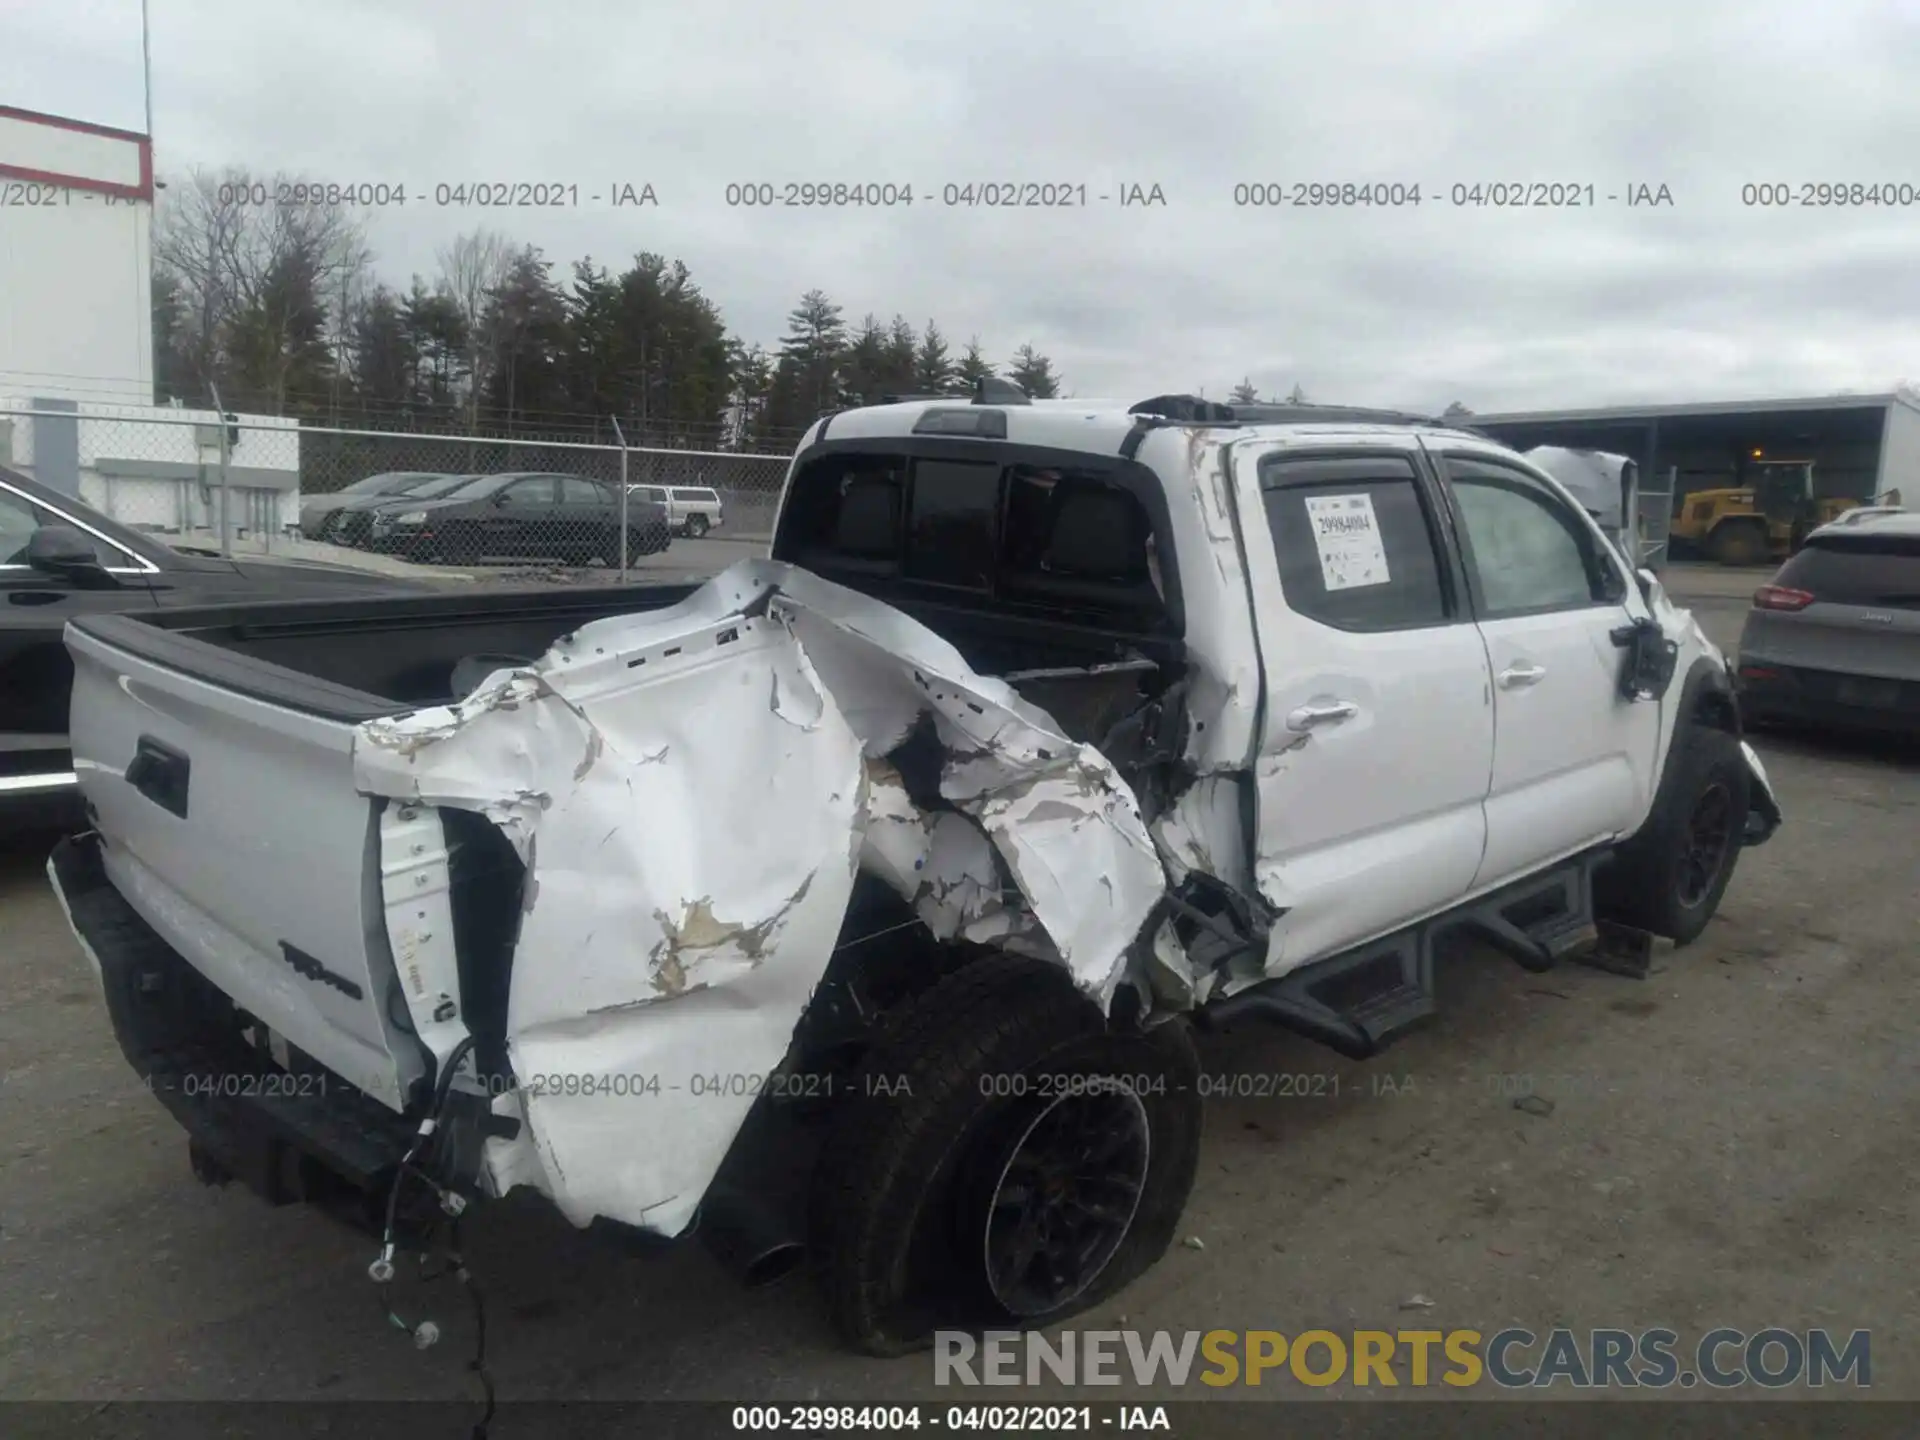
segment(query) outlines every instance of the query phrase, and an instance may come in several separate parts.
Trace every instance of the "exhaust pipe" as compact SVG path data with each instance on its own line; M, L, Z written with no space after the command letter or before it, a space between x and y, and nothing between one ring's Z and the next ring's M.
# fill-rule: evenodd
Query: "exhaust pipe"
M783 1279L802 1267L808 1250L775 1207L743 1189L717 1183L709 1191L700 1208L697 1231L714 1257L746 1288L762 1288Z

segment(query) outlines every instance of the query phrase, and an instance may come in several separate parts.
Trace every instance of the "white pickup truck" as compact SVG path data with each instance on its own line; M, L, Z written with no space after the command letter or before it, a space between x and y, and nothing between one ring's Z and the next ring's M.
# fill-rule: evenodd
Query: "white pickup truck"
M245 1181L270 1200L342 1201L386 1237L373 1276L437 1214L526 1186L577 1223L708 1239L750 1279L814 1256L846 1339L873 1354L912 1350L940 1327L1047 1324L1107 1297L1163 1254L1195 1177L1203 1104L1191 1022L1262 1017L1364 1058L1433 1012L1436 943L1466 933L1537 969L1571 958L1643 975L1653 935L1685 945L1710 921L1744 846L1765 841L1781 819L1717 650L1548 473L1479 434L1378 411L1221 406L1173 395L1138 403L1034 402L1003 386L966 398L857 408L817 422L792 461L771 552L698 585L330 601L76 619L71 739L92 828L61 843L49 866L130 1060L187 1131L200 1178Z

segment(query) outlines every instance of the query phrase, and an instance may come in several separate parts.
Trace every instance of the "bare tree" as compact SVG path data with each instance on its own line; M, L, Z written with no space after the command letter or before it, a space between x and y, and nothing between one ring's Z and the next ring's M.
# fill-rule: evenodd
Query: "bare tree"
M477 431L478 408L489 377L486 367L491 353L485 342L483 320L489 301L505 281L521 248L499 233L483 229L459 236L436 253L440 269L438 286L458 307L468 336L468 429Z
M346 323L353 293L363 281L372 260L359 221L342 205L273 203L300 182L283 174L265 180L237 167L218 172L194 170L186 183L167 187L158 217L154 249L156 264L174 278L182 316L180 351L203 392L215 380L230 380L234 392L284 411L294 377L309 371L316 349L327 351Z

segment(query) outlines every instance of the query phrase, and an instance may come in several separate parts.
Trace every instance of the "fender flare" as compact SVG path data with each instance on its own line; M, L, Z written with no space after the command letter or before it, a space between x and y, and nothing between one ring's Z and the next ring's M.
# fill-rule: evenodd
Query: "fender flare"
M1725 667L1706 656L1697 657L1686 675L1675 711L1674 736L1678 736L1680 724L1702 723L1730 734L1737 740L1745 738L1737 693L1731 677ZM1667 749L1670 756L1673 747L1671 740Z
M1725 732L1739 743L1755 781L1747 829L1742 841L1745 846L1763 844L1779 828L1782 818L1777 799L1758 759L1746 741L1738 694L1729 671L1707 656L1699 656L1688 671L1676 702L1673 725L1662 760L1661 773L1645 822L1627 841L1637 839L1667 798L1676 771L1672 761L1679 748L1683 726L1702 725Z
M1727 732L1736 740L1744 738L1737 695L1725 668L1704 654L1693 661L1679 686L1668 692L1673 706L1673 718L1660 759L1660 771L1646 814L1635 829L1619 843L1630 844L1642 837L1655 816L1661 814L1677 772L1674 763L1685 727L1698 723Z

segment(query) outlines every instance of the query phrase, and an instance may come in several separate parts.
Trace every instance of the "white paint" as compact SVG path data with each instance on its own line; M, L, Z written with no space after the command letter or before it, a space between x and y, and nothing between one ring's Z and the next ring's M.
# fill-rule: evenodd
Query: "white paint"
M1634 610L1621 604L1480 622L1493 670L1497 741L1493 777L1486 803L1488 842L1474 888L1493 886L1538 868L1543 861L1605 842L1633 828L1650 801L1661 707L1622 698L1618 685L1624 653L1609 636L1634 618Z
M127 187L139 187L142 177L142 141L127 134L104 134L53 123L47 118L0 114L0 166L36 171L78 180Z
M378 836L381 889L386 934L393 964L415 1033L433 1055L436 1080L469 1032L462 1017L460 977L452 914L450 857L442 817L435 808L387 805L379 819Z
M1259 487L1259 460L1287 446L1251 438L1233 447L1236 495L1248 540L1246 557L1266 683L1265 724L1254 772L1257 802L1254 872L1260 896L1285 913L1272 927L1266 971L1277 975L1450 905L1467 893L1485 840L1484 803L1493 765L1494 723L1486 656L1479 635L1469 623L1379 634L1342 631L1295 612L1286 603ZM1287 727L1295 709L1351 703L1353 715L1302 731ZM1418 439L1405 433L1368 442L1415 453Z
M676 608L583 626L528 669L497 672L462 703L366 723L355 733L355 777L363 792L479 811L499 825L529 867L506 1029L526 1125L516 1140L489 1142L491 1186L535 1185L578 1225L600 1214L672 1235L686 1227L766 1076L779 1064L835 944L857 867L864 864L914 899L935 932L1002 941L1061 962L1090 996L1108 1001L1165 880L1131 792L1099 755L1069 739L1003 682L975 675L947 642L885 605L774 562L746 561L721 574ZM957 810L923 816L883 758L923 714L950 755L940 788ZM1001 864L1017 883L1030 915L1002 902Z
M129 138L81 132L29 118L0 116L0 183L8 187L10 203L0 211L0 384L34 395L79 400L115 398L142 405L152 400L151 285L152 203L3 173L7 170L50 173L90 181L137 187L141 177L140 144Z
M1329 592L1387 584L1391 578L1370 494L1304 496L1305 511L1310 522L1324 585Z

